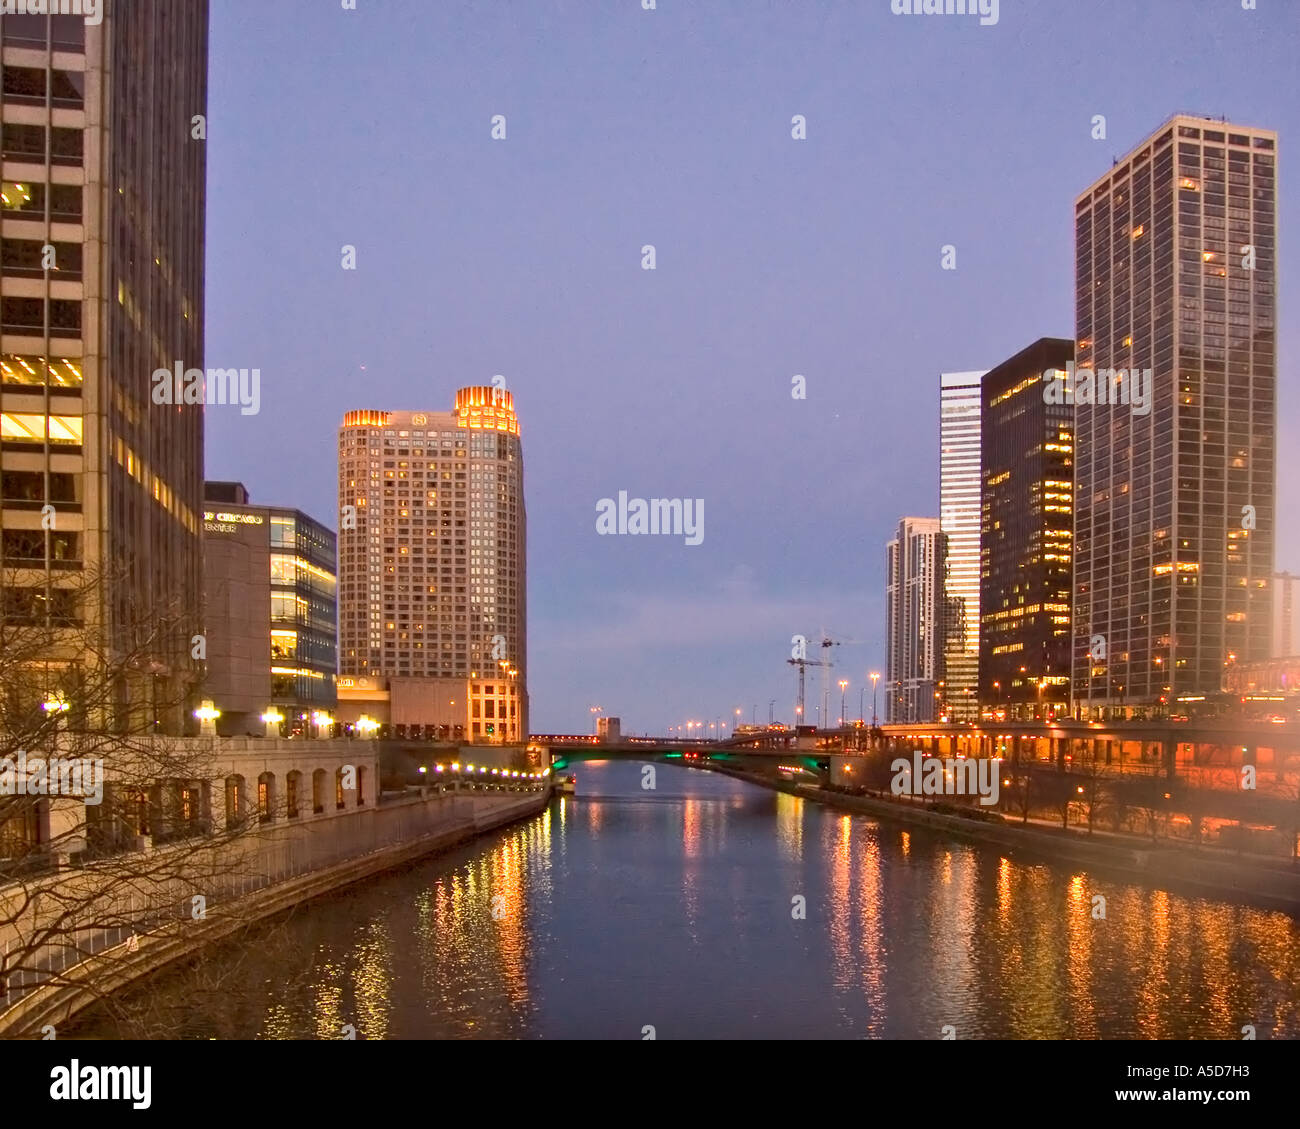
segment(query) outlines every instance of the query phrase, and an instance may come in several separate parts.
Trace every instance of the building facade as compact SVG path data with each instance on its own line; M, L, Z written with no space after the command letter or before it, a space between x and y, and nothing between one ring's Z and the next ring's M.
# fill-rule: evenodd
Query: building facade
M953 721L975 720L978 716L980 598L981 412L981 372L941 373L940 436L940 522L947 539L947 559L944 598L944 675L941 690L942 715Z
M340 577L340 673L347 678L387 681L381 691L392 694L395 680L402 680L404 700L429 703L429 717L402 721L405 735L429 735L452 722L443 716L441 698L469 704L463 715L469 741L514 742L527 737L526 532L521 439L511 393L488 385L458 389L453 410L447 412L357 411L347 413L339 433ZM420 681L456 684L461 692L420 694Z
M1296 596L1295 581L1299 578L1288 572L1274 573L1272 586L1273 609L1272 658L1295 657L1300 642L1295 633L1295 600Z
M1127 154L1076 199L1076 365L1097 384L1089 396L1075 394L1076 520L1073 616L1073 680L1076 705L1085 715L1161 714L1180 698L1220 692L1229 665L1268 658L1271 651L1271 576L1274 569L1276 425L1276 264L1277 140L1274 132L1178 115ZM1146 405L1136 403L1144 378L1152 392Z
M235 735L264 733L263 714L273 710L284 717L281 727L286 734L308 732L313 714L332 711L336 704L336 668L337 589L335 534L297 509L252 505L242 483L211 482L206 485L204 511L206 664L203 696L222 712L217 722L218 733Z
M0 20L0 65L3 105L0 231L0 539L3 543L0 609L7 626L52 629L50 651L30 681L36 695L103 677L112 686L95 717L125 728L180 732L190 722L199 674L190 655L201 603L201 544L203 407L154 405L150 375L160 367L203 366L206 146L191 136L193 118L206 113L208 6L206 0L136 0L108 6L100 25L75 16L9 15ZM89 653L101 655L93 675L86 672Z
M1031 718L1069 714L1071 671L1070 605L1072 589L1073 491L1073 407L1062 403L1048 403L1043 393L1045 374L1063 381L1075 347L1072 340L1044 337L988 372L982 381L981 524L980 551L981 562L979 696L984 717Z
M940 703L940 685L944 679L944 641L945 637L944 580L947 540L938 519L907 517L901 519L897 534L887 545L886 655L886 720L892 723L926 722L938 720Z

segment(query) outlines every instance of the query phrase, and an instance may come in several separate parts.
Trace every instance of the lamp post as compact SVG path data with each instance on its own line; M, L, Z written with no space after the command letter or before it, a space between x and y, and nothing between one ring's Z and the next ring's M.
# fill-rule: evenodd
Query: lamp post
M878 672L872 672L870 676L873 688L873 728L877 727L877 686L880 675Z
M839 720L840 727L843 727L845 723L845 693L848 683L846 679L841 679L838 684L841 690L841 712Z
M200 722L200 736L216 736L216 723L222 712L215 708L212 700L205 699L201 704L200 708L194 711L194 715Z

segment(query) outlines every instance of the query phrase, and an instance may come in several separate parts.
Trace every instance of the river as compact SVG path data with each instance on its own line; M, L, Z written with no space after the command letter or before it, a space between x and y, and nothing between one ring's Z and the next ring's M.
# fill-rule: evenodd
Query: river
M1242 1026L1253 1025L1259 1039L1300 1036L1300 924L1287 915L1109 881L1078 869L1010 861L997 851L844 813L708 772L659 765L653 791L643 790L640 765L578 763L579 796L556 799L542 815L299 908L88 1013L60 1038L367 1038L941 1038L947 1026L957 1038L1242 1038ZM1094 896L1106 898L1105 920L1094 918Z

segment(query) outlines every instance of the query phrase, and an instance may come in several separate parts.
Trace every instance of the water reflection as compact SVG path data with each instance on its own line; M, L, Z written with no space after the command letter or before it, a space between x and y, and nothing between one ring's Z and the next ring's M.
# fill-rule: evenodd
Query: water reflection
M579 765L579 793L524 824L301 908L286 919L255 928L241 945L214 950L194 968L165 976L84 1021L76 1035L338 1039L350 1024L359 1038L554 1037L635 1038L651 1023L660 1037L937 1037L948 1023L964 1038L1238 1038L1247 1022L1264 1038L1300 1036L1300 927L1284 915L1118 884L1081 871L1018 863L996 853L749 787L733 779L660 766L654 791L643 791L637 765ZM791 913L795 895L806 898L806 917ZM1104 918L1093 910L1097 896L1106 898Z

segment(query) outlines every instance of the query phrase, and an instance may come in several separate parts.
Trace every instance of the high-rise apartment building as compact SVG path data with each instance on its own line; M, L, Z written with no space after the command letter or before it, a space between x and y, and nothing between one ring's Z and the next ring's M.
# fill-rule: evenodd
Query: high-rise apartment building
M887 544L886 643L886 717L891 724L937 721L940 702L940 685L944 677L944 577L947 539L937 518L903 517L896 536Z
M947 560L944 596L945 670L941 692L942 714L952 721L975 720L978 715L980 597L980 519L981 381L984 371L941 374L940 463L940 522L947 539Z
M114 670L113 711L117 724L177 731L193 709L197 674L191 659L191 637L200 630L203 406L155 406L150 375L159 368L203 366L206 147L192 136L194 118L206 113L208 6L206 0L133 0L104 6L102 24L76 16L7 15L0 19L0 83L3 105L0 229L0 537L3 543L0 612L8 623L55 628L48 664L32 674L33 694L74 682L67 669L90 660L68 629L87 630Z
M1072 588L1073 491L1073 407L1044 397L1044 373L1064 381L1075 350L1071 340L1044 337L991 370L982 380L981 470L982 486L979 696L984 716L1023 718L1054 716L1068 712L1071 671L1070 605Z
M348 412L339 433L339 498L340 686L350 691L361 685L383 695L389 724L425 734L459 726L472 741L515 741L527 736L526 568L522 449L511 393L489 386L461 387L450 412L358 411Z
M1275 528L1277 136L1271 131L1177 115L1120 160L1076 199L1076 364L1096 391L1074 397L1076 460L1073 680L1077 707L1089 714L1162 713L1180 697L1218 693L1231 664L1268 658ZM1149 371L1152 393L1144 405L1136 394Z

